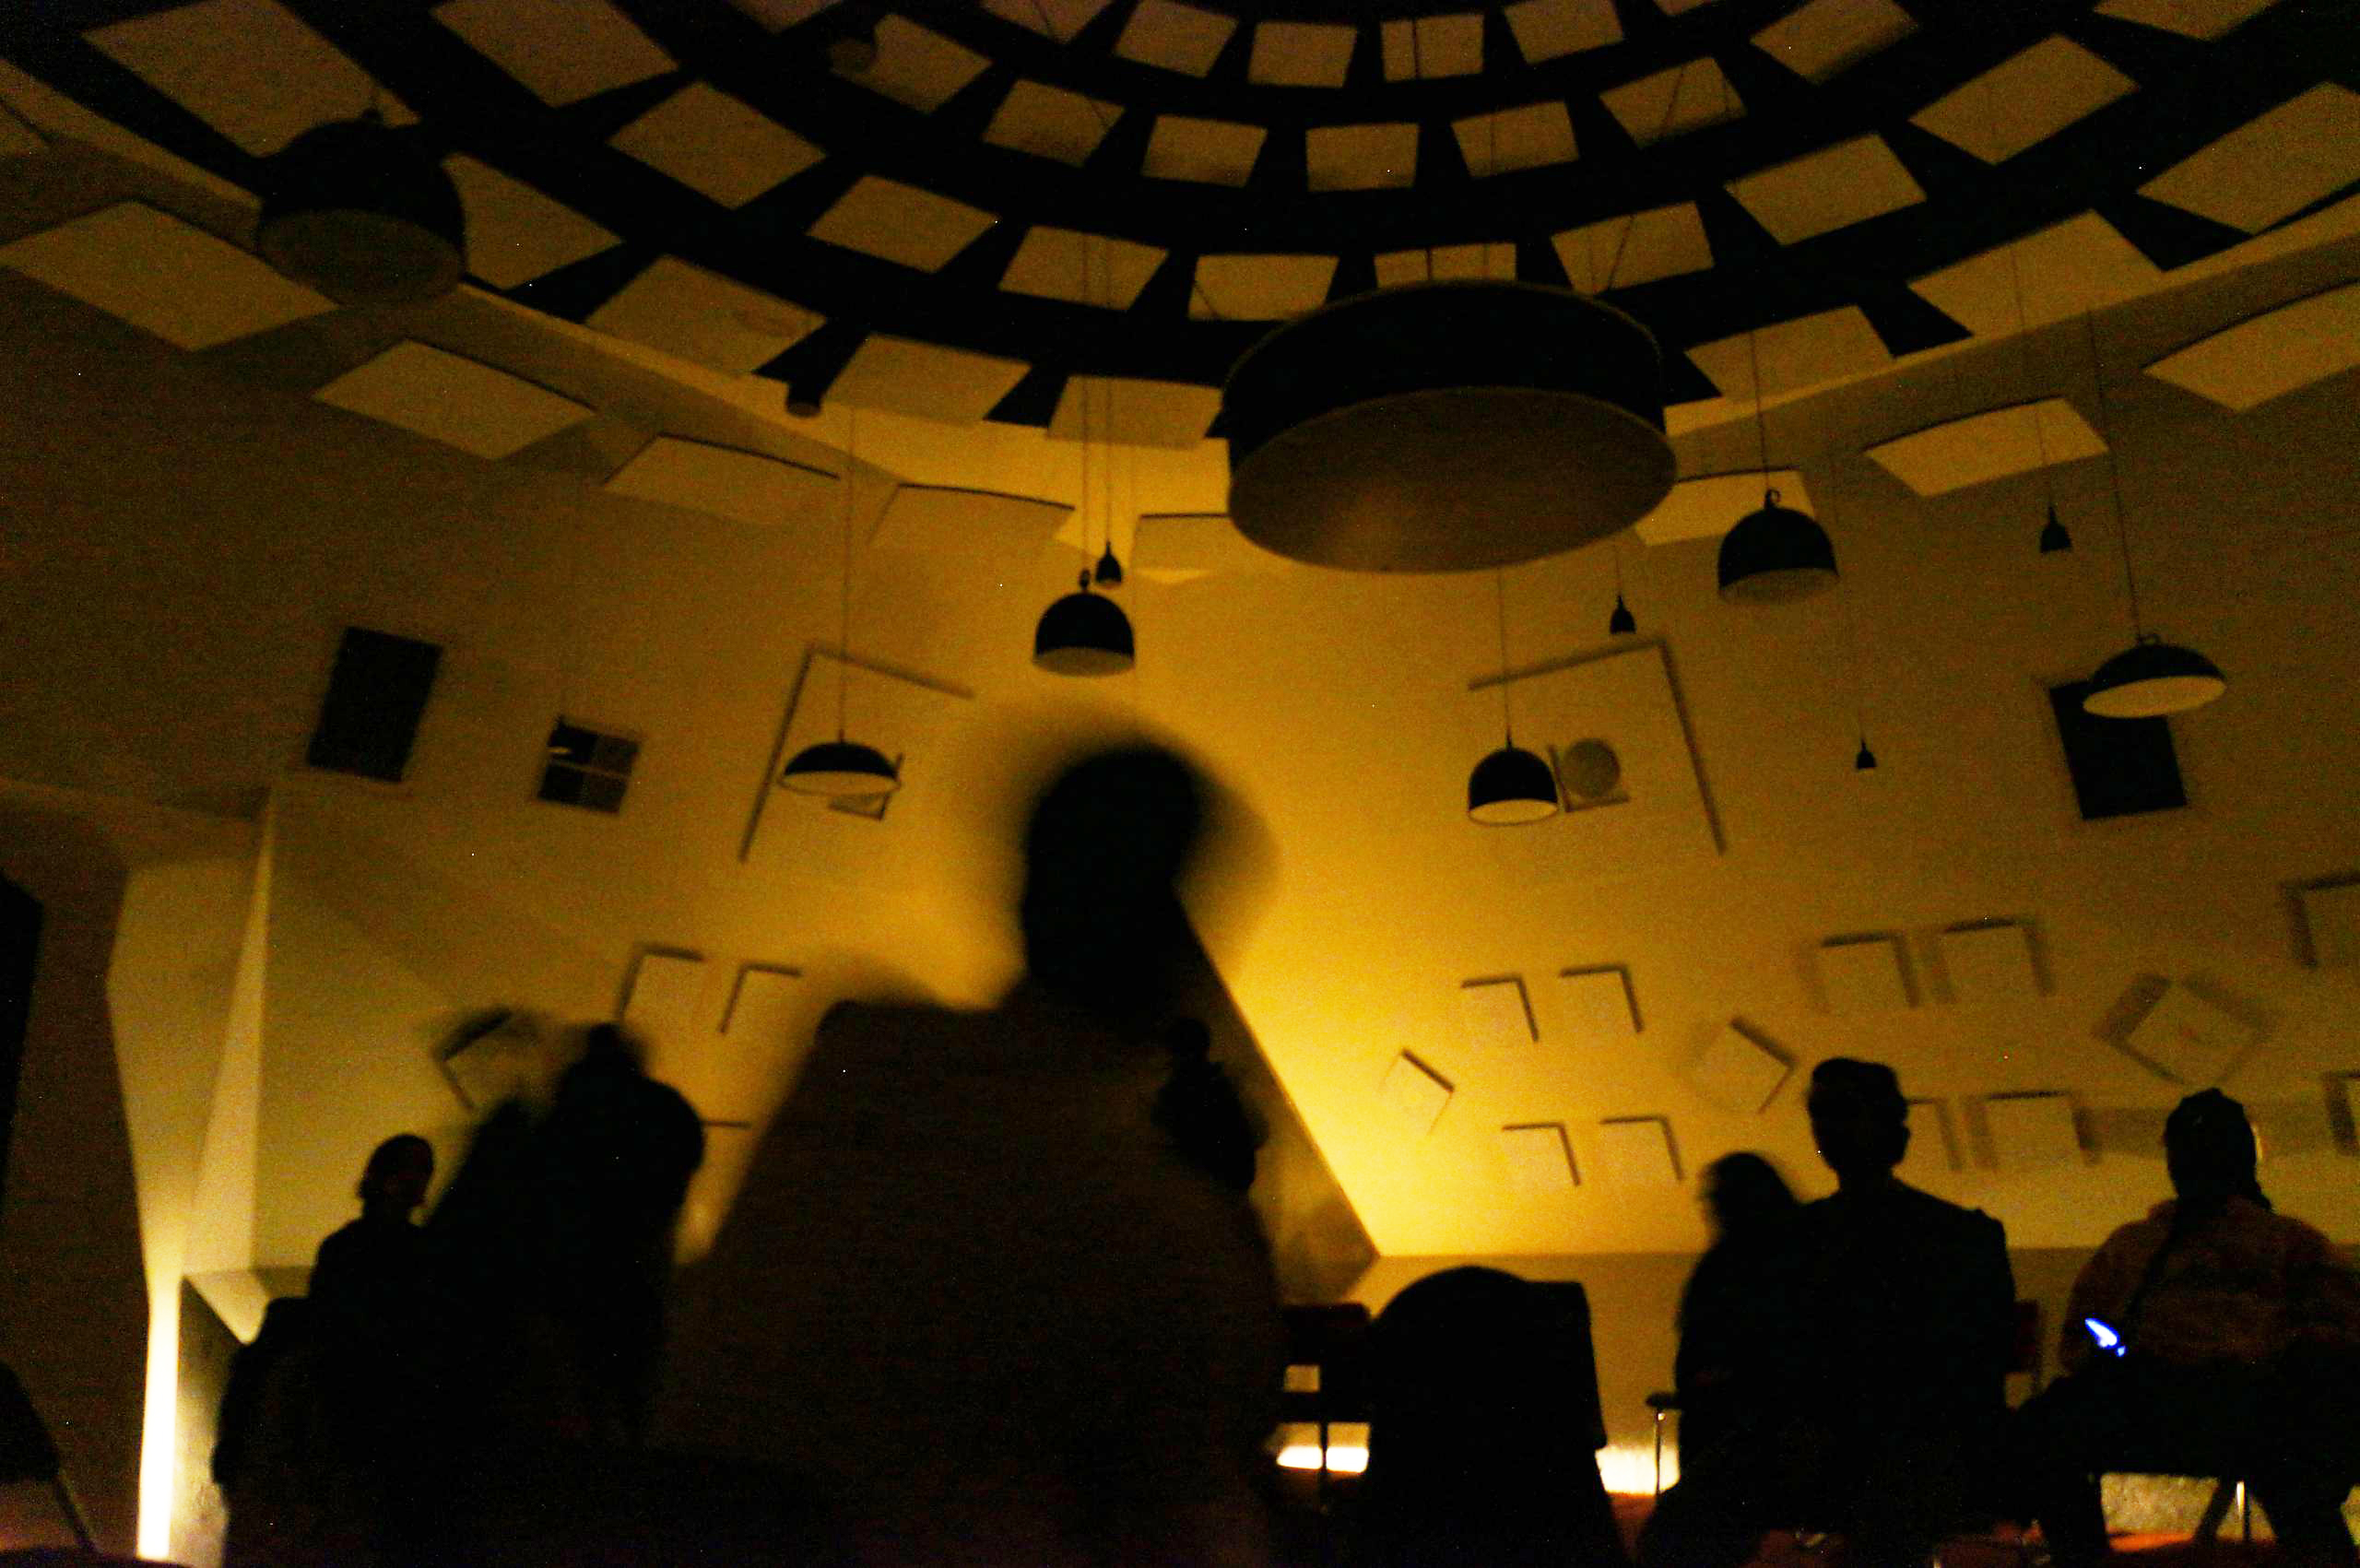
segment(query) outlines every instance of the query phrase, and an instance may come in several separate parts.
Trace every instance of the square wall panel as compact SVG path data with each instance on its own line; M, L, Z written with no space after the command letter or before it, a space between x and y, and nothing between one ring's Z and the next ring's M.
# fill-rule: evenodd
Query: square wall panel
M2071 1097L2059 1091L1988 1096L1982 1104L1997 1168L2011 1173L2083 1162L2085 1157L2078 1136Z
M658 348L724 373L745 373L759 368L816 329L823 319L815 312L669 256L659 258L587 318L589 327Z
M1359 29L1345 25L1267 21L1257 25L1249 60L1248 76L1252 82L1276 86L1339 88L1344 85Z
M1006 291L1096 305L1114 310L1127 310L1165 258L1165 251L1130 241L1039 224L1029 230L998 284Z
M1915 1183L1941 1178L1961 1168L1949 1107L1941 1100L1911 1100L1906 1102L1906 1122L1911 1137L1898 1173L1904 1180Z
M1921 203L1925 194L1880 136L1870 135L1841 142L1729 183L1726 189L1782 243L1791 244Z
M337 308L331 301L283 277L263 260L191 224L143 204L123 202L0 247L0 264L188 350L201 349L272 329Z
M1238 186L1245 185L1260 153L1267 131L1258 125L1165 114L1157 117L1139 171L1147 177Z
M1308 188L1315 191L1408 187L1414 180L1420 127L1411 123L1312 126L1306 133L1306 179Z
M1116 42L1115 53L1127 59L1201 78L1208 74L1238 24L1233 18L1173 0L1141 0Z
M985 57L895 12L888 11L876 21L877 55L873 64L859 72L838 69L836 75L922 112L929 112L959 93L987 67Z
M1825 943L1819 949L1819 966L1831 1011L1840 1016L1858 1017L1877 1016L1907 1009L1913 1004L1899 937L1878 937Z
M1538 1041L1538 1032L1521 977L1510 976L1493 979L1472 980L1463 983L1459 992L1461 1032L1466 1043L1479 1051L1500 1052L1528 1046Z
M405 341L333 381L314 395L319 401L421 434L488 460L499 460L591 417L596 410L494 367L413 341Z
M2027 926L2011 922L1957 927L1941 933L1939 942L1953 996L1960 1004L2028 1001L2040 996L2041 989Z
M608 0L449 0L432 9L433 18L549 104L561 106L674 69L677 64Z
M698 1031L708 966L702 954L678 949L648 947L636 954L625 979L619 1020L655 1043L684 1041Z
M2314 968L2335 970L2360 967L2360 879L2311 886L2297 890L2296 896L2308 942L2308 961Z
M1453 126L1468 168L1478 178L1570 161L1577 155L1569 115L1562 100L1554 100L1459 120Z
M1600 93L1600 101L1641 147L1741 117L1746 106L1714 59L1705 55Z
M1602 220L1555 235L1552 242L1574 288L1593 294L1710 268L1714 259L1701 217L1692 202Z
M735 98L699 81L691 84L610 138L610 145L728 207L738 207L819 161L824 156L817 147Z
M360 67L291 12L270 0L201 0L95 29L86 35L89 42L252 154L266 157L317 124L350 117L376 93L389 124L412 124L417 117L405 106L388 99Z
M2360 365L2360 283L2330 289L2243 321L2190 344L2146 367L2148 374L2240 412Z
M783 1036L803 1005L801 971L784 965L748 963L740 966L719 1028L722 1033L745 1038Z
M1633 1039L1642 1027L1628 969L1617 966L1567 970L1561 974L1558 991L1559 1014L1568 1036L1576 1043L1603 1046Z
M999 220L995 215L912 185L877 176L864 176L808 230L811 237L926 272L937 271Z
M756 526L775 527L832 516L840 501L839 482L833 475L758 454L681 438L659 436L608 480L605 488L615 493L690 509Z
M1552 1123L1504 1126L1501 1130L1501 1149L1507 1169L1511 1191L1535 1197L1574 1191L1578 1182L1564 1125Z
M2360 179L2360 95L2333 82L2323 82L2226 135L2140 187L2140 194L2250 233L2256 232Z
M1814 509L1800 469L1774 469L1765 475L1758 471L1704 476L1676 482L1667 499L1634 526L1639 538L1651 547L1693 538L1718 538L1740 518L1763 506L1765 485L1780 493L1781 504L1811 514Z
M1690 1083L1705 1100L1728 1111L1750 1114L1764 1111L1793 1070L1791 1062L1734 1022L1724 1026L1687 1074Z
M454 155L443 163L457 188L466 215L466 262L468 272L502 289L514 288L617 244L617 236L542 192L466 155Z
M1455 1092L1451 1084L1409 1052L1399 1054L1390 1065L1379 1088L1379 1099L1402 1126L1422 1136L1431 1132Z
M1475 11L1416 18L1414 24L1407 19L1387 20L1381 27L1381 48L1385 76L1388 81L1437 78L1477 74L1483 70L1482 16Z
M1019 80L1004 99L984 134L984 140L993 145L1051 159L1079 167L1093 153L1121 112L1121 105L1092 99L1063 88L1029 79Z
M1668 1120L1658 1115L1606 1119L1598 1126L1599 1169L1606 1185L1615 1188L1658 1188L1679 1185L1681 1175Z
M1208 254L1198 260L1189 313L1199 319L1213 316L1230 320L1268 321L1283 319L1316 308L1324 302L1337 265L1334 256L1290 254Z
M1913 18L1892 0L1811 0L1752 37L1754 46L1795 73L1813 82L1823 82L1913 33L1917 26Z
M2251 1024L2225 1011L2183 984L2171 984L2124 1038L2126 1048L2177 1083L2195 1090L2216 1084L2243 1052L2257 1043L2261 1035Z
M1611 0L1521 0L1505 7L1504 16L1527 64L1537 65L1565 55L1605 46L1622 41L1622 31Z
M2097 433L2065 398L2049 399L1991 410L1935 425L1866 449L1864 454L1920 496L1932 496L2011 476L2101 454L2106 450Z
M852 404L950 422L970 422L983 419L1022 378L1029 367L1020 361L874 333L866 338L832 385L829 395Z
M1988 163L1999 163L2033 147L2136 88L2136 82L2060 33L2037 43L1969 81L1912 117L1911 123Z
M1382 253L1374 258L1378 285L1387 287L1433 279L1479 278L1515 279L1515 244L1504 242L1485 244L1453 245Z

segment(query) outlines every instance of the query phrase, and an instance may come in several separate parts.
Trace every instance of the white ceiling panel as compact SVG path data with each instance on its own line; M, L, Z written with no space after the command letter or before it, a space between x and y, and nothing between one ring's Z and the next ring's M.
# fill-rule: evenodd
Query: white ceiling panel
M324 38L273 0L203 0L190 5L93 30L88 41L253 154L273 154L303 131L324 122L348 118L371 101L373 92L389 124L413 124L416 117Z
M1682 204L1597 222L1553 236L1552 243L1574 288L1595 294L1613 286L1634 285L1709 268L1714 261L1705 227L1693 204Z
M1931 274L1910 285L1917 293L1979 336L1995 336L2014 331L2018 325L2016 290L2021 280L2024 325L2036 328L2152 290L2163 277L2160 270L2096 213L2088 213Z
M817 162L824 156L820 149L736 98L699 81L689 86L612 137L609 144L728 207L737 207Z
M1389 287L1432 279L1484 278L1513 280L1515 277L1515 246L1504 242L1494 243L1446 246L1383 253L1374 259L1379 286Z
M2218 39L2274 4L2276 0L2105 0L2095 7L2097 13L2203 40Z
M1577 154L1569 116L1563 100L1553 100L1456 121L1454 129L1469 170L1478 177L1571 161Z
M0 263L184 348L200 350L337 308L325 298L281 276L262 260L188 223L143 204L124 202L0 247Z
M1752 37L1755 46L1789 69L1813 82L1823 82L1915 32L1915 19L1892 0L1812 0Z
M1691 348L1687 354L1728 398L1754 397L1753 360L1758 356L1764 395L1773 396L1831 381L1882 370L1894 360L1865 315L1854 306L1762 327L1751 347L1745 334Z
M1017 83L1003 100L983 137L988 143L1079 166L1094 151L1119 112L1120 106L1027 78Z
M878 176L864 176L808 230L812 237L923 271L937 271L997 221L997 216L923 189Z
M1429 79L1475 74L1483 70L1481 14L1469 12L1417 18L1414 27L1407 18L1382 23L1381 46L1385 75L1388 80Z
M1306 176L1308 188L1316 191L1408 187L1414 181L1419 129L1414 123L1315 126L1306 132Z
M2258 231L2360 178L2360 95L2332 82L2324 82L2233 131L2139 188L2141 194L2249 232Z
M456 154L443 161L466 207L467 271L502 289L511 289L614 245L616 235L535 188L470 157Z
M982 419L1021 381L1029 367L1021 362L875 333L866 339L831 388L830 396L857 405L947 421L970 422Z
M156 170L238 206L250 208L259 205L254 195L242 188L107 121L6 61L0 58L0 102L43 137L71 137L144 167Z
M1262 22L1257 26L1249 61L1249 80L1268 86L1343 87L1359 30L1351 26L1292 22Z
M596 410L494 367L413 341L404 341L325 385L315 395L319 401L392 424L490 460L500 460L591 417Z
M1029 230L998 286L1012 292L1099 305L1116 310L1127 310L1167 254L1163 250L1134 242L1043 225Z
M606 489L613 492L695 510L753 525L775 527L812 517L832 517L840 501L836 476L763 454L665 435L658 438L607 482Z
M757 369L822 324L819 314L671 257L662 257L588 317L589 327L658 348L726 373L742 373Z
M874 548L904 550L934 560L985 554L996 559L1043 548L1073 511L1067 503L1034 498L947 487L903 484L889 497L869 543Z
M1070 40L1103 11L1109 0L981 0L984 8L1005 19L1063 41Z
M1746 107L1714 59L1700 57L1601 93L1600 101L1641 147L1742 116Z
M1232 254L1204 255L1198 263L1189 312L1199 319L1213 316L1230 320L1264 321L1283 319L1315 308L1324 301L1337 265L1337 257L1302 254Z
M2051 466L2102 454L2106 449L2096 431L2062 398L2049 399L1987 411L1935 425L1869 448L1865 454L1920 496L1930 496L2040 468L2044 460Z
M1199 444L1220 408L1220 389L1195 384L1142 379L1075 376L1068 379L1048 430L1052 439L1081 440L1086 412L1089 439L1133 445L1191 449Z
M1563 1124L1504 1126L1501 1130L1501 1148L1512 1191L1530 1197L1574 1191L1577 1181Z
M1666 500L1634 526L1639 538L1652 547L1686 539L1719 537L1740 519L1762 507L1765 488L1778 490L1782 505L1811 514L1814 510L1800 469L1774 468L1765 475L1758 470L1695 477L1676 482Z
M1148 177L1192 181L1242 187L1246 183L1267 134L1262 126L1168 114L1158 116L1140 170Z
M888 11L876 23L877 59L858 73L839 68L836 75L923 112L933 111L968 86L988 65L985 57L899 14Z
M1507 6L1504 12L1526 62L1536 65L1557 57L1617 42L1623 35L1611 0L1524 0Z
M1912 117L1911 123L1989 163L2003 162L2135 89L2138 84L2094 54L2061 35L2056 35L2022 52L1967 82Z
M2331 289L2232 325L2199 340L2150 365L2147 373L2192 392L2239 412L2360 365L2360 283Z
M1238 24L1231 18L1171 0L1142 0L1115 44L1115 53L1126 58L1198 77L1207 75Z
M1781 243L1790 244L1922 202L1925 195L1882 138L1871 134L1839 143L1731 182L1727 188Z
M560 106L673 69L677 65L620 12L604 0L450 0L433 8L432 16L551 106Z

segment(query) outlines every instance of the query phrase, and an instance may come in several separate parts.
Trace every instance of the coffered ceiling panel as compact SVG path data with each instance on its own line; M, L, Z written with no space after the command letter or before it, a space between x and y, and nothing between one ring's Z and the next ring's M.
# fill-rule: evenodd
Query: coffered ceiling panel
M889 12L878 19L874 34L877 49L874 62L856 71L840 65L837 72L846 79L921 112L932 111L958 94L988 66L985 57L899 14Z
M1248 70L1249 80L1268 85L1336 88L1344 85L1359 31L1351 26L1268 21L1256 27Z
M928 273L940 268L998 220L994 215L914 185L873 176L862 179L808 230L812 237Z
M142 204L124 202L0 247L0 265L18 271L181 347L194 350L241 338L334 309L333 302L277 273L260 259L190 224Z
M274 153L300 134L323 121L351 117L375 100L389 124L414 123L415 116L317 31L273 0L203 0L92 31L88 41L252 154Z
M1241 186L1246 183L1268 133L1262 126L1175 115L1159 116L1148 144L1140 172L1151 177Z
M1526 63L1534 65L1620 41L1623 34L1611 0L1521 0L1504 8L1505 17Z
M2147 367L2150 375L2185 388L2223 406L2241 411L2360 365L2360 286L2348 286L2325 292L2239 323L2191 344Z
M1643 147L1731 120L1745 114L1745 102L1728 81L1717 60L1702 57L1617 87L1600 95L1604 104L1626 132Z
M1233 18L1174 0L1140 0L1115 47L1122 57L1194 77L1206 76L1238 25Z
M409 430L486 459L498 460L592 417L593 409L496 368L414 341L406 341L329 383L315 395L319 401Z
M1693 203L1684 203L1629 216L1606 219L1553 236L1552 242L1573 287L1595 294L1611 286L1630 287L1711 267L1714 259L1705 227Z
M588 318L590 327L662 349L719 371L739 374L759 368L818 327L821 319L814 312L670 257L660 257Z
M999 283L1009 291L1127 311L1164 259L1164 251L1127 241L1038 225L1028 231Z
M625 15L605 0L450 0L433 8L432 17L550 105L562 106L669 71L676 64Z
M1573 128L1563 100L1552 100L1460 120L1453 127L1469 169L1480 177L1570 161L1577 155Z
M2090 212L2027 236L2012 244L1971 257L1912 283L1913 290L1975 334L1996 336L2017 329L2017 294L2023 295L2022 325L2036 327L2098 309L2154 288L2164 276L2159 268L2100 216Z
M498 288L509 289L616 244L616 235L534 188L471 157L455 154L443 164L458 189L467 215L469 271Z
M1337 263L1334 256L1221 254L1200 257L1196 271L1197 291L1191 305L1192 312L1234 320L1280 320L1315 308L1325 300Z
M2253 233L2360 179L2360 95L2333 83L2322 83L2244 124L2140 187L2140 194Z
M1417 18L1388 20L1381 26L1381 48L1385 76L1391 81L1446 78L1478 74L1484 69L1481 13L1468 11Z
M1917 31L1915 18L1892 0L1810 0L1804 5L1752 36L1752 43L1781 65L1813 82L1823 82Z
M2104 0L2094 8L2098 14L2183 34L2191 38L2205 40L2218 39L2275 4L2278 0Z
M1404 188L1414 183L1420 127L1412 123L1312 127L1306 134L1306 185L1312 191Z
M823 155L818 147L736 99L702 83L693 83L617 134L609 144L729 207L738 207L820 160Z
M1912 123L1992 164L2012 158L2135 89L2134 80L2062 34L2047 39L1965 84L1912 117Z
M1842 142L1731 183L1729 191L1781 242L1790 244L1920 203L1926 194L1880 136L1865 136Z
M1119 106L1049 84L1028 79L1018 81L1007 95L983 136L985 142L1080 166L1095 151L1119 112Z

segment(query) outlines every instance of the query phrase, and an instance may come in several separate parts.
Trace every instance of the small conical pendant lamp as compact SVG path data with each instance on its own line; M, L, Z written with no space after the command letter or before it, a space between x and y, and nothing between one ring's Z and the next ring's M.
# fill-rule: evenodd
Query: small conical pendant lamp
M2099 437L2106 446L2133 634L2132 646L2105 661L2094 674L2082 705L2092 715L2111 718L2151 718L2193 710L2213 701L2225 690L2225 677L2212 662L2199 651L2163 641L2143 626L2130 552L2117 457L2092 314L2085 312L2085 324L2100 418Z
M1610 543L1614 566L1616 595L1614 607L1610 615L1607 631L1610 636L1634 635L1637 630L1635 619L1625 601L1619 544Z
M2071 535L2059 520L2053 503L2048 506L2046 525L2041 531L2038 539L2039 553L2046 555L2072 551L2073 547Z
M1855 771L1859 772L1870 772L1878 769L1878 760L1862 733L1854 761Z
M786 764L780 780L783 786L804 794L836 798L872 799L893 792L900 783L895 764L874 748L846 739L845 705L851 667L849 636L852 564L854 454L856 445L856 412L848 408L844 518L844 564L841 585L842 607L836 738L802 748Z
M1470 773L1468 784L1468 813L1471 820L1483 825L1520 825L1540 821L1556 814L1561 805L1555 774L1547 760L1515 744L1512 732L1504 616L1504 571L1497 573L1504 729L1504 745L1481 760Z

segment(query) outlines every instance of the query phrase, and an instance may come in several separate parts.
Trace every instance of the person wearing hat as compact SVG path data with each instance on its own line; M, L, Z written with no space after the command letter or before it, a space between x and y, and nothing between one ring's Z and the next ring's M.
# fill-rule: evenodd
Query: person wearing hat
M2083 1268L2071 1291L2059 1354L2069 1374L2019 1410L2014 1436L2026 1513L2037 1518L2059 1568L2100 1562L2108 1554L2097 1476L2111 1469L2209 1474L2247 1479L2292 1563L2351 1565L2358 1560L2340 1506L2360 1469L2360 1423L2352 1400L2360 1384L2360 1280L2319 1230L2274 1211L2257 1182L2258 1146L2241 1103L2214 1089L2186 1096L2166 1121L2163 1145L2176 1197L2113 1232Z

